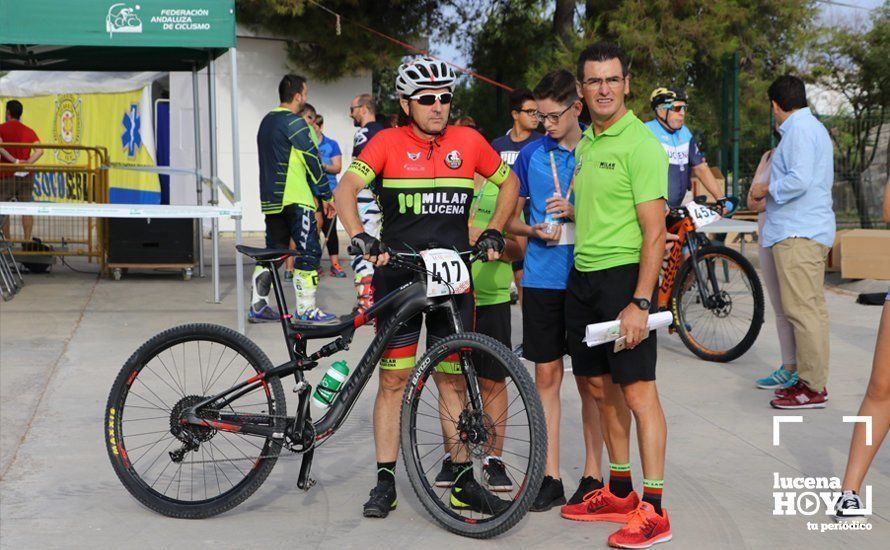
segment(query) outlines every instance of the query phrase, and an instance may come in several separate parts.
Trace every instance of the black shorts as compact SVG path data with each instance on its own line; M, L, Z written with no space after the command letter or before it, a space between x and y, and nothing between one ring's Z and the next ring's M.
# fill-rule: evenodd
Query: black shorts
M296 244L296 250L300 251L301 255L295 257L294 265L295 269L306 271L313 271L318 268L322 253L319 241L315 211L299 205L293 204L284 207L280 213L265 215L266 237L266 248L289 248L291 240Z
M565 314L565 290L532 288L524 287L523 292L522 312L523 316L523 358L536 363L544 363L561 359L567 352Z
M380 363L380 368L386 370L399 370L413 368L416 362L416 355L424 314L418 314L407 322L395 332L383 352ZM402 285L413 281L416 274L410 271L394 269L388 266L375 268L372 282L374 302L379 302L382 298ZM428 349L439 340L454 333L449 313L444 309L437 309L425 315L427 334L426 344ZM472 331L474 326L474 299L472 291L468 293L454 296L454 300L459 312L464 331ZM461 373L457 357L444 360L437 366L437 371L455 374ZM385 326L392 311L386 311L378 315L376 322L377 330Z
M613 351L613 342L589 348L582 340L588 324L615 320L620 312L631 302L638 278L639 264L631 264L590 272L580 272L573 267L569 276L566 292L565 312L568 346L573 364L573 373L577 376L597 376L609 373L614 383L625 384L643 380L655 380L657 353L656 333L652 331L649 336L633 349L626 349L617 353ZM655 301L654 295L652 301L654 307Z
M511 311L509 301L498 304L476 307L475 331L491 337L505 345L508 349L512 349L511 336ZM503 381L506 377L506 371L503 366L487 357L482 357L474 353L473 364L476 368L478 377L499 381Z

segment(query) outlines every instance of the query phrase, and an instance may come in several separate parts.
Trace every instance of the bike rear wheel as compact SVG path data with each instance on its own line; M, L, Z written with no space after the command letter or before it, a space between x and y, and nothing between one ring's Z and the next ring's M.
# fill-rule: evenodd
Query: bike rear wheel
M190 324L169 329L151 338L130 357L120 372L110 392L106 409L105 436L108 454L117 475L129 492L145 506L166 516L193 519L214 516L235 507L256 491L270 473L281 450L282 439L261 438L222 431L209 427L180 424L180 411L271 368L270 360L250 339L228 328L209 324ZM252 420L285 429L285 397L279 380L273 377L221 409L203 408L196 411L199 417L222 421L241 415L253 415ZM187 442L198 447L184 451Z
M700 358L717 362L729 362L741 356L750 349L759 334L764 319L764 298L760 280L752 264L737 251L723 246L708 245L701 248L697 253L699 270L706 279L700 282L690 256L681 267L674 285L671 303L675 321L675 328L685 346ZM702 300L699 291L700 284L707 299Z
M489 538L504 533L523 518L536 495L542 481L546 448L546 430L543 411L534 383L519 359L507 348L492 338L476 333L460 333L442 339L426 352L412 372L406 387L401 414L401 442L406 471L419 500L435 520L451 532L474 538ZM447 452L455 462L472 463L472 477L493 496L503 500L492 507L475 510L455 498L450 487L437 486L436 480ZM462 355L477 369L485 362L506 376L501 385L479 378L482 408L478 410L472 404L468 388L470 382L464 374L444 374L437 371L437 367ZM482 470L483 459L492 455L500 458L510 482L507 486L487 486Z

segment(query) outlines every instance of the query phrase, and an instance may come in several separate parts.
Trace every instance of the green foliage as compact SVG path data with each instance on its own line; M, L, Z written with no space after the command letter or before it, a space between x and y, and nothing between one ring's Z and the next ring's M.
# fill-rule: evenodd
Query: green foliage
M870 29L839 27L826 28L808 55L809 76L824 88L840 94L848 102L846 108L823 119L835 144L836 175L849 182L862 227L871 227L871 217L877 217L877 192L884 181L869 181L864 176L874 161L883 135L890 131L890 40L890 1L885 1Z
M289 58L296 70L307 71L311 76L323 80L331 80L353 72L394 65L406 53L404 48L355 26L352 22L358 22L410 43L427 34L439 4L438 0L323 0L323 6L343 15L340 35L336 34L337 24L335 16L305 0L236 0L237 20L249 26L263 29L267 32L290 39L288 46Z
M769 145L769 113L765 90L775 76L793 69L791 61L810 36L809 31L815 11L811 0L649 0L645 2L634 0L589 0L584 3L586 13L575 18L573 33L568 41L556 39L552 29L552 2L524 0L522 10L494 1L491 16L475 35L472 51L472 67L489 76L506 78L509 85L524 84L531 89L547 71L562 67L575 71L577 56L585 46L597 40L610 40L621 44L629 55L632 76L629 106L644 119L652 117L648 103L649 91L660 85L685 87L690 98L689 125L700 137L704 150L714 152L718 143L723 57L737 51L741 54L741 108L743 157L750 158L755 165L763 149ZM486 127L505 128L510 125L505 96L490 85L476 81L461 100L483 110L470 113ZM517 67L525 67L524 79L508 73ZM511 17L510 26L505 26L506 17ZM495 107L499 99L503 106Z
M546 49L545 45L555 43L548 20L540 7L540 2L532 0L517 0L512 2L493 2L491 8L481 17L484 22L469 40L472 69L477 72L512 88L529 87L526 76L527 69ZM486 130L490 137L502 134L512 125L508 104L508 91L488 83L469 78L456 92L455 111L459 116L467 115L472 116L480 127Z

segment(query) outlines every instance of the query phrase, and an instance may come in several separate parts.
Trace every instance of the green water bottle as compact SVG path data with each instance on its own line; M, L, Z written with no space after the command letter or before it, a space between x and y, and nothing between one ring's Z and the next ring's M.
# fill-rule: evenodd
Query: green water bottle
M336 394L348 377L349 373L349 369L345 361L336 361L329 368L311 396L311 403L322 410L328 409Z

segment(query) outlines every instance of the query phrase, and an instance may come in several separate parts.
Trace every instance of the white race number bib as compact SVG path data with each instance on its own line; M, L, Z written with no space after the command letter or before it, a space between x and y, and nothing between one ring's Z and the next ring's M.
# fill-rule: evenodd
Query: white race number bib
M721 219L721 215L707 207L694 202L695 201L691 201L685 205L684 205L691 217L696 228L696 229L700 229L712 223Z
M427 275L427 297L433 297L466 293L470 291L470 271L456 251L447 249L431 249L420 252L420 254L424 261L425 268L431 273Z

